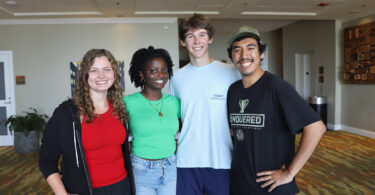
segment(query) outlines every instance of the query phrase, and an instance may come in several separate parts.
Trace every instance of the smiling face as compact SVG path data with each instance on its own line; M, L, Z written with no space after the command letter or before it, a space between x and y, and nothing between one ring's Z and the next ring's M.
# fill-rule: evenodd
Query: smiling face
M110 63L107 57L103 56L99 57L96 57L93 64L90 68L89 70L88 83L90 87L90 94L97 93L107 93L107 90L113 85L114 81L114 72Z
M264 53L260 54L259 51L258 45L256 39L252 38L246 38L239 41L237 41L232 43L232 51L231 51L233 59L233 62L238 70L239 70L243 77L250 76L259 71L262 71L260 64L261 64L261 61L264 57Z
M168 68L164 59L160 58L153 58L147 63L144 69L140 74L141 79L145 79L144 87L145 89L160 90L164 87L169 78Z
M186 34L186 37L184 41L181 41L181 45L187 48L190 58L194 58L196 59L208 57L209 59L208 50L208 45L212 43L213 39L208 36L207 30L203 29L191 29L193 30L189 30Z

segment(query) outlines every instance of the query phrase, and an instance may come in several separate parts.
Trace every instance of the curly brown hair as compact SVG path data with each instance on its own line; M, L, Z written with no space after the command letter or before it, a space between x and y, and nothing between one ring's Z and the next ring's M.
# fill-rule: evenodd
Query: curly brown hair
M74 98L73 96L74 101L78 108L80 117L86 116L85 123L91 123L97 116L94 112L95 108L94 107L93 102L90 96L90 87L88 83L89 71L94 62L96 58L104 56L108 59L112 67L114 74L114 82L112 86L108 89L107 96L108 99L113 108L112 114L117 118L123 122L126 122L128 119L125 106L121 100L122 96L122 89L120 84L121 76L119 66L116 60L112 54L108 51L104 49L90 49L84 56L82 60L78 74L78 78Z

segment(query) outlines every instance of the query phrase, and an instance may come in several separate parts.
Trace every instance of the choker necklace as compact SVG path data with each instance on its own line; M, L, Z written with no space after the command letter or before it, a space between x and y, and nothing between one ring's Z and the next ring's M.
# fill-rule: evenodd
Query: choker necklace
M160 110L159 110L153 106L151 102L150 103L150 99L149 101L141 92L141 94L149 105L156 111L158 112L159 117L162 117L163 115L164 114L160 111L162 111L163 103L163 97L161 97L161 101L162 99Z

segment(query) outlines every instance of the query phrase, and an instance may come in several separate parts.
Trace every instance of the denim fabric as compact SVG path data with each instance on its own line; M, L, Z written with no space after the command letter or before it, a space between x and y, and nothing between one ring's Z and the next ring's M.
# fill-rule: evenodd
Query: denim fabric
M133 167L135 181L136 187L136 195L176 195L176 180L177 174L176 161L176 157L177 156L173 155L165 159L152 161L143 159L135 156L135 155L131 154L131 158Z

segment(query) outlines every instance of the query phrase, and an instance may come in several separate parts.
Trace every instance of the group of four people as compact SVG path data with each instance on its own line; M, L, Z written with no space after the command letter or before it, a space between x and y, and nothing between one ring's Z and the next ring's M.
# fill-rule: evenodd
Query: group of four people
M207 48L213 42L214 28L205 15L196 14L185 20L179 22L179 36L181 45L187 48L191 62L173 75L171 58L166 50L149 47L138 50L131 60L129 73L131 81L137 87L141 87L141 91L124 97L119 83L120 73L116 61L110 52L102 49L93 49L86 53L80 66L76 91L73 98L62 103L54 112L44 131L40 153L40 168L49 185L56 194L86 194L165 195L207 195L294 194L298 192L294 177L309 158L325 131L325 127L318 116L302 99L288 83L261 68L261 64L266 48L257 30L245 25L231 36L228 42L228 53L234 65L230 65L211 59ZM294 151L294 137L299 132L303 133L298 151ZM170 78L169 95L161 91ZM131 131L132 137L131 147L127 140ZM176 147L176 133L180 130Z

